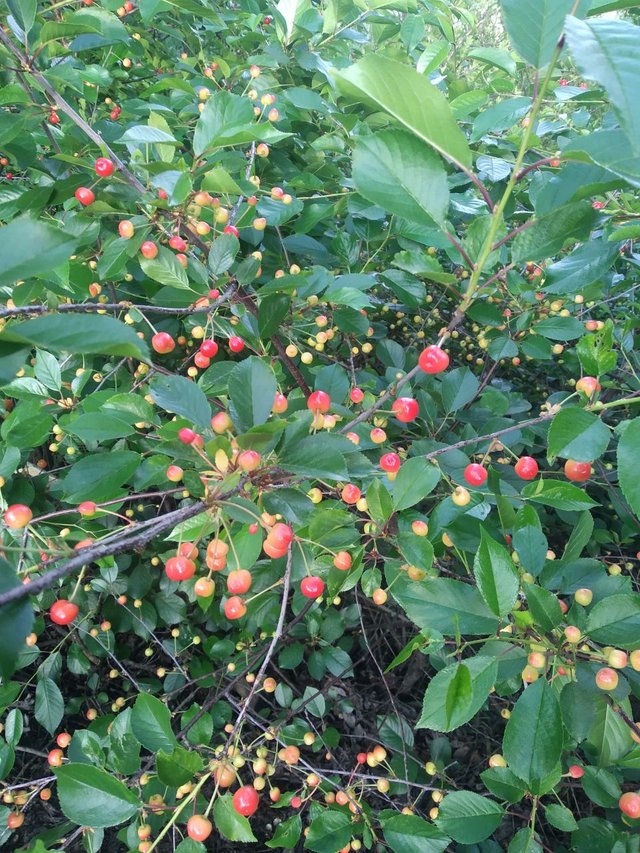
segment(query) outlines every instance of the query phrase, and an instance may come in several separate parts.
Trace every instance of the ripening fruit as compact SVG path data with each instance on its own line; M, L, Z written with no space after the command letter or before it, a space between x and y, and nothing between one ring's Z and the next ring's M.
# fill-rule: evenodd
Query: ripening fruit
M204 577L197 580L194 586L194 592L196 596L204 598L211 597L215 592L215 584L213 580L209 578Z
M325 585L322 579L317 576L308 576L301 581L300 588L301 594L310 599L315 599L321 596L324 591Z
M568 769L568 774L571 778L578 779L584 777L584 768L579 765L571 765Z
M115 168L114 164L110 159L103 157L96 159L94 165L95 173L100 177L110 177L114 172Z
M521 479L529 481L535 479L539 470L538 462L533 458L529 456L524 456L519 458L514 467L515 472Z
M272 411L277 414L283 413L287 410L288 406L288 401L284 394L276 393L272 407Z
M591 477L591 464L587 462L579 462L572 460L567 460L564 466L564 472L568 479L574 482L585 482Z
M57 746L62 749L66 749L69 745L72 739L72 735L67 732L62 732L57 735L56 740Z
M227 412L221 411L212 417L211 422L211 426L214 432L219 435L221 435L233 428L233 423Z
M419 365L422 370L428 374L435 374L445 371L449 364L449 356L439 347L435 345L430 345L419 355Z
M603 667L596 673L595 680L597 687L605 691L612 691L616 689L619 681L619 677L615 670L608 667Z
M74 195L78 202L84 206L88 206L92 204L95 200L95 195L91 189L84 187L80 187L75 191Z
M453 490L451 497L452 501L456 506L463 507L469 504L471 496L468 490L462 486L458 486Z
M208 358L213 358L218 353L219 347L216 341L212 339L203 340L199 348L201 353Z
M21 529L28 525L33 518L33 514L31 510L28 506L21 504L15 504L8 507L5 511L3 516L5 524L12 529Z
M178 582L190 579L195 573L196 566L192 560L182 556L170 557L165 564L165 571L167 576L173 581Z
M342 490L341 497L346 504L353 505L357 503L361 496L361 490L353 484L346 484Z
M193 841L201 842L207 839L210 835L213 829L213 825L207 818L201 815L194 815L187 821L187 834Z
M342 571L346 571L350 569L352 564L352 560L351 556L348 552L344 551L340 551L334 556L333 564L338 570Z
M92 501L83 501L78 505L77 509L80 515L84 517L91 517L95 515L97 511L97 505Z
M246 450L239 454L237 461L237 464L240 469L246 472L251 472L256 470L259 466L261 462L261 457L259 453L254 450Z
M151 343L153 350L160 354L171 353L175 348L175 342L171 335L165 332L159 332L154 334L151 340Z
M577 626L569 625L564 630L564 634L568 642L575 645L579 643L582 635L582 633Z
M244 348L245 344L241 337L237 336L230 337L228 342L229 348L232 352L237 353L241 352Z
M349 396L352 403L359 403L363 400L364 396L364 392L359 387L355 387L351 389Z
M586 588L582 588L575 591L575 602L582 606L587 606L591 604L593 597L593 593L591 589Z
M389 473L395 473L401 468L401 460L397 453L389 452L382 456L379 463L382 470Z
M166 475L167 479L171 482L179 482L182 478L184 473L183 469L179 466L175 465L171 465L167 467Z
M254 814L258 808L259 804L259 797L257 792L253 786L249 785L245 785L238 789L233 796L233 807L238 814L248 817Z
M633 792L626 792L620 797L618 805L622 813L635 820L640 818L640 794Z
M417 519L412 522L412 531L415 535L423 537L427 535L429 529L427 523L421 519Z
M224 233L231 234L237 237L239 236L239 232L237 228L233 225L229 224L224 227L223 232Z
M419 408L418 403L415 399L408 397L402 397L395 400L392 405L392 410L396 418L400 421L406 423L413 421L418 416Z
M66 625L70 623L77 617L79 610L77 605L65 599L60 599L53 603L50 609L49 613L51 621L60 625Z
M134 224L128 220L124 220L119 223L118 228L119 234L121 238L126 239L130 239L134 235L135 231Z
M230 593L237 594L244 594L248 592L252 584L252 575L247 569L238 569L230 572L227 578L227 588Z
M25 816L23 812L11 812L7 817L7 828L11 830L17 829L23 825L25 818Z
M48 754L47 759L49 766L54 767L61 766L64 759L63 753L61 749L52 749Z
M624 651L617 649L611 649L607 657L607 661L610 667L617 669L624 669L628 663L628 655Z
M331 405L331 400L329 395L323 391L316 391L311 393L307 401L307 408L315 414L319 413L322 414L327 413Z
M578 380L575 386L576 390L590 397L601 390L601 385L595 377L589 376L585 376Z
M156 244L152 241L146 241L141 244L140 250L141 254L147 259L154 259L158 254L158 248Z
M169 240L169 246L176 251L183 252L187 249L188 245L184 239L178 235L173 235Z
M246 606L243 600L238 596L232 596L226 600L223 607L225 616L228 620L235 620L243 617L246 613Z
M487 480L488 476L488 472L482 465L475 463L471 463L464 468L464 473L463 475L465 480L469 485L476 486L482 486Z
M379 588L373 591L372 598L373 602L380 607L386 603L388 596L386 590Z
M629 657L629 661L631 666L634 671L640 671L640 649L631 652Z
M192 444L197 437L197 434L192 429L188 428L181 428L178 433L178 439L183 443L187 445Z

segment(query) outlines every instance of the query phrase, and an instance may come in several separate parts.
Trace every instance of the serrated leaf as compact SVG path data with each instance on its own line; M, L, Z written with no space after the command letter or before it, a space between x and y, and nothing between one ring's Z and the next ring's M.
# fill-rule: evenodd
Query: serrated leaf
M252 831L251 826L247 818L239 814L234 808L231 794L225 794L216 798L213 808L213 817L214 825L223 837L230 841L235 842L249 843L258 841Z
M603 455L609 445L610 437L610 432L606 425L597 416L586 410L578 407L570 406L563 409L555 415L551 423L548 434L548 454L551 459L557 456L582 462L591 462Z
M640 479L636 473L637 462L640 457L640 418L636 418L626 426L618 444L617 455L617 467L620 487L625 498L636 516L640 518Z
M116 826L131 818L142 805L134 793L112 775L103 770L88 764L71 763L55 769L57 780L57 792L62 811L67 818L76 824L95 828Z
M55 732L64 714L64 700L59 688L55 682L49 678L43 678L37 683L35 694L35 708L34 712L35 718L51 735Z
M501 617L505 616L511 611L516 600L519 588L519 580L517 571L509 553L503 546L498 543L481 528L481 541L474 560L474 575L483 598L491 611L497 616Z
M552 772L560 760L563 744L563 730L559 703L555 691L546 680L540 679L526 688L517 701L508 720L503 739L503 753L508 765L516 775L529 783L535 780L542 780Z
M159 247L158 255L154 258L146 258L142 256L139 258L140 266L147 277L155 281L170 287L182 289L189 289L189 283L185 269L179 262L173 252L164 247Z
M400 511L415 505L425 498L436 486L440 479L440 471L438 467L431 464L421 457L410 458L402 464L393 483L393 506L396 511Z
M196 383L184 377L176 375L162 374L154 377L150 384L150 391L155 403L165 410L183 416L195 425L205 429L210 428L211 414L211 407L204 393Z

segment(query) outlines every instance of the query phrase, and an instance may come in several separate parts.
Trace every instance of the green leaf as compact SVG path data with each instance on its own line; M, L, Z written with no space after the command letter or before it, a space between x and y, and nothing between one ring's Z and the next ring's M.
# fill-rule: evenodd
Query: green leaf
M433 491L440 479L440 471L438 467L431 464L422 458L416 457L408 460L401 465L393 485L393 504L396 512L413 506Z
M249 822L247 818L237 813L233 805L232 794L226 794L217 798L214 803L213 810L213 821L220 834L229 841L247 843L258 841L253 833Z
M178 787L190 781L203 767L202 758L195 752L187 750L181 747L175 747L171 753L160 749L156 756L156 763L159 780L165 785L172 787Z
M640 451L640 418L636 418L627 425L619 441L617 452L617 468L620 487L625 498L636 516L640 518L640 480L635 473Z
M429 571L433 565L434 555L434 551L433 546L427 537L418 536L411 531L401 531L398 535L398 547L403 557L408 563L417 567L425 571Z
M165 247L159 247L158 255L154 258L146 258L140 255L139 262L141 267L146 276L154 281L158 282L167 286L182 289L189 289L189 283L185 269L183 267L176 258L175 254Z
M35 20L37 8L37 0L7 0L7 5L11 13L25 33L29 32L33 26Z
M34 620L33 609L30 598L26 598L0 606L0 672L4 684L7 684L16 667L15 666L19 651L23 648L26 637L31 633ZM22 585L13 568L7 561L0 557L0 594Z
M635 94L640 84L640 64L638 57L637 47L640 36L640 28L628 21L618 20L595 20L586 22L570 16L566 23L566 40L581 75L586 79L595 81L605 89L622 128L636 151L640 151L640 118L635 100Z
M150 391L155 403L165 410L183 416L193 424L205 429L210 428L211 414L211 407L204 393L196 383L184 377L176 375L163 374L154 376L150 384Z
M587 410L574 406L569 406L558 412L551 422L548 434L548 455L551 460L557 456L583 462L591 462L599 458L607 449L610 439L610 432L606 425L597 417Z
M536 626L540 627L544 631L550 631L557 627L562 621L563 615L558 598L552 593L542 587L536 586L532 584L525 584L524 587L530 612L533 617Z
M599 240L584 244L546 270L544 284L544 291L551 294L570 295L580 293L591 284L599 280L610 268L619 255L619 246Z
M224 145L244 144L260 137L259 125L255 122L252 105L250 100L223 90L212 95L207 102L197 122L194 134L193 144L194 154L199 157L207 150L211 150Z
M581 511L597 505L586 493L572 484L558 481L541 479L526 486L521 493L525 499L551 507L557 510L574 511Z
M137 125L129 128L120 138L114 141L121 143L146 144L167 143L178 143L173 135L165 130L147 125Z
M347 814L333 810L325 809L315 818L310 823L304 847L314 853L334 853L348 843L352 835L351 818Z
M280 849L284 848L291 849L295 848L302 832L302 822L299 814L295 814L278 825L271 839L266 842L266 846L272 849Z
M481 112L474 121L471 136L471 142L477 142L486 134L493 134L510 129L524 116L529 112L533 101L528 97L521 96L506 99L492 105Z
M35 718L52 736L60 723L64 714L64 700L60 691L56 683L51 678L43 678L37 683L35 694Z
M543 260L558 253L569 239L586 239L597 217L597 213L588 202L574 202L555 209L534 220L532 226L521 232L513 239L512 250L512 260L516 263Z
M458 631L462 634L481 635L494 633L499 622L485 604L477 589L470 585L455 580L439 578L417 583L410 580L402 572L395 581L391 590L393 596L419 628L426 631L435 629L446 636L455 635Z
M280 456L280 462L285 469L298 474L315 478L335 480L348 480L348 475L344 455L345 448L339 436L328 434L317 434L308 436L292 445L286 444Z
M594 520L590 512L586 511L581 513L576 524L573 527L571 534L563 552L562 559L564 561L574 560L580 557L582 551L591 540L594 527Z
M250 356L238 364L229 377L228 390L230 401L229 411L234 424L240 432L244 432L254 426L265 423L270 416L277 388L276 378L270 366L262 359L256 356Z
M79 416L66 426L66 431L77 436L84 442L111 440L129 435L135 432L135 427L125 420L103 412L86 413Z
M85 500L92 500L98 503L122 496L122 485L131 480L140 463L140 455L131 451L113 451L107 453L86 455L74 464L63 480L63 492L65 501L69 503L78 503Z
M526 688L517 701L508 720L503 739L503 753L511 770L526 782L540 781L552 772L560 760L563 746L563 732L560 708L556 693L551 685L545 679L540 679Z
M545 816L550 825L564 832L573 832L578 826L572 812L567 808L559 804L553 803L546 806L545 811Z
M504 811L502 807L490 799L468 791L457 791L447 795L441 803L436 824L455 841L465 844L474 844L488 838L497 828L500 824L504 815Z
M450 107L443 94L424 77L408 66L387 58L380 54L370 54L361 59L347 70L336 74L339 89L350 98L385 111L391 115L406 128L433 147L447 159L462 168L470 169L472 161L470 149L462 132L453 118Z
M464 660L464 664L455 663L441 670L430 682L424 697L421 716L416 724L416 728L425 728L442 732L449 732L462 726L475 716L484 704L496 681L498 670L498 663L495 658L479 656ZM449 708L449 696L462 666L469 678L469 682L463 685L463 696L467 698L460 705L452 704Z
M541 68L549 63L562 34L566 16L574 11L575 0L500 0L506 29L513 46L525 61L537 68ZM586 14L591 0L582 0L579 10Z
M379 526L384 526L393 513L393 502L390 493L380 479L375 479L366 491L366 499L371 517Z
M490 792L500 799L505 800L510 803L517 803L524 797L526 790L526 785L524 781L520 779L507 767L492 767L480 773L482 780Z
M508 551L481 528L481 541L474 559L474 573L480 592L488 607L496 616L504 617L511 611L517 599L519 587L519 580L517 571Z
M222 166L216 166L207 172L204 176L202 182L202 189L210 192L228 194L233 194L242 195L242 189L228 172Z
M588 636L596 642L632 649L640 648L640 594L619 594L607 596L596 603L589 612L586 629Z
M352 173L356 188L363 197L394 214L427 227L433 227L434 223L443 225L449 204L449 192L446 174L441 159L429 146L414 136L402 130L391 129L358 139L354 150Z
M290 297L285 294L273 293L266 296L261 300L258 309L258 327L261 340L266 341L270 339L278 330L282 322L287 315L290 309L292 301Z
M171 726L171 713L165 704L155 697L148 694L140 694L133 706L131 716L131 726L133 734L142 745L151 752L157 752L162 750L171 754L178 745Z
M408 815L388 812L389 818L384 812L380 815L384 838L389 848L395 853L443 853L450 844L450 839L436 827L417 815Z
M231 267L239 250L239 240L233 233L221 233L212 243L208 257L208 262L209 268L214 276L220 276Z
M447 413L455 412L473 400L480 386L478 380L472 372L466 367L452 369L446 374L441 384L441 389L443 404Z
M499 48L491 47L477 47L471 49L467 55L468 57L503 70L512 77L516 75L516 63L512 56L506 51Z
M142 805L134 793L112 775L94 766L87 764L70 763L55 769L57 780L57 793L62 811L68 819L81 826L86 826L95 828L116 826L130 819Z
M0 342L11 342L28 344L54 352L63 352L77 354L99 354L132 357L144 361L149 359L149 352L146 344L139 339L133 329L112 317L104 316L89 316L49 314L35 319L13 324L5 328L0 336Z

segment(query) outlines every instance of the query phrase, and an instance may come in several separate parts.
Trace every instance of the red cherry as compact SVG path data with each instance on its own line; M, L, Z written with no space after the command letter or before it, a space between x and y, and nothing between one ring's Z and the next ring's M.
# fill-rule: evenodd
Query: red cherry
M365 764L367 759L367 754L363 752L357 754L356 759L358 764Z
M25 816L23 812L12 812L7 816L7 820L6 822L7 828L11 830L16 829L22 826L25 820Z
M64 757L63 753L61 749L52 749L48 754L47 759L49 766L56 767L61 765L63 761Z
M232 596L225 601L224 606L224 614L228 620L235 620L243 617L246 612L246 606L243 600L238 596Z
M587 462L579 462L572 460L567 460L564 466L564 472L568 479L574 482L585 482L591 477L591 464Z
M192 840L201 842L207 839L210 835L213 829L212 823L205 817L201 815L194 815L187 821L187 834Z
M220 293L219 289L215 288L209 290L208 295L209 298L215 300L219 298L220 297Z
M253 815L259 807L259 797L255 788L250 785L245 785L238 789L233 796L233 806L237 813L246 817Z
M133 236L135 228L130 220L124 220L119 223L118 228L119 234L121 238L125 239L129 239Z
M187 245L188 245L184 239L178 235L173 235L169 240L169 246L176 251L183 252L187 249Z
M307 406L314 414L319 413L323 414L327 412L331 405L331 398L325 391L316 391L311 393L307 401Z
M303 579L300 585L300 591L306 598L315 599L319 597L323 594L325 586L324 582L319 576L310 576Z
M601 385L595 377L589 376L584 376L576 382L576 390L584 394L589 397L593 396L597 392L601 391Z
M140 250L141 254L147 259L154 259L158 254L158 248L156 244L152 241L146 241L141 244Z
M583 767L579 765L571 765L568 769L568 774L571 778L578 779L584 776L584 772L585 772Z
M134 4L130 1L132 0L126 0L126 1L123 5L126 11L130 13L135 9Z
M239 236L239 232L237 228L233 225L228 225L223 229L223 233L232 234L237 237Z
M239 454L237 461L238 467L245 472L251 472L256 470L259 466L261 462L261 456L257 451L251 450L246 450Z
M537 476L539 469L537 461L533 458L529 456L523 456L515 464L514 469L517 475L524 480L533 480Z
M629 817L635 820L640 818L640 796L638 793L630 792L626 792L619 798L619 807L622 812Z
M487 480L488 476L488 472L482 465L475 463L470 463L464 470L464 479L469 485L476 486L482 486Z
M84 187L80 187L75 191L74 195L77 200L84 206L88 206L92 204L95 200L95 195L91 189Z
M169 353L175 349L175 342L171 335L165 332L161 332L154 334L151 340L152 348L157 352L161 354Z
M15 504L8 507L5 511L3 516L5 524L12 529L21 529L28 525L33 518L33 514L31 510L28 506L20 504Z
M342 571L346 571L350 569L352 564L352 560L351 556L348 552L344 551L340 551L334 556L333 564L338 570Z
M80 515L84 517L91 517L95 515L97 511L97 505L92 501L84 501L79 504L77 509Z
M178 433L178 439L183 443L188 445L192 444L197 437L197 435L192 429L188 428L181 428Z
M60 121L61 121L59 116L55 111L51 111L48 117L48 121L52 124L56 125L60 123Z
M197 367L202 368L207 368L210 366L211 360L200 352L196 352L194 356L194 363Z
M229 347L232 352L237 353L241 352L244 348L245 344L242 338L238 336L232 336L229 340Z
M182 556L170 557L165 564L165 571L167 576L173 581L179 582L190 579L195 573L196 567L194 561Z
M72 735L67 732L60 732L56 738L56 742L59 747L63 749L67 748L72 739Z
M158 197L162 200L167 200L168 198L168 194L165 189L160 188L159 190L158 188Z
M66 625L70 623L77 617L79 610L77 605L65 599L60 599L53 603L50 609L49 613L51 621L60 625Z
M287 552L289 546L279 547L275 545L270 541L268 537L263 543L263 549L265 553L273 559L277 559L284 556Z
M276 393L273 404L272 409L274 413L278 414L282 413L286 411L288 407L288 402L287 397L280 393Z
M292 808L297 809L301 807L302 803L302 799L299 796L295 796L291 798L290 804Z
M175 465L169 465L166 471L166 476L169 481L174 482L179 482L182 478L184 473L183 469L179 466Z
M277 547L283 547L287 548L292 541L294 537L293 531L291 527L281 522L277 522L273 527L268 534L268 539Z
M346 484L342 490L341 495L342 500L346 503L352 505L357 503L361 496L361 491L358 487L353 484Z
M401 460L397 453L390 452L381 456L379 464L383 471L390 473L397 472L401 465Z
M109 177L114 173L115 167L113 162L107 158L101 157L96 160L94 165L95 173L101 177Z
M209 358L213 358L218 353L219 347L216 341L212 339L202 341L200 345L200 352L204 355Z
M403 397L395 400L392 406L392 410L397 419L403 422L407 423L415 420L418 415L419 409L418 403L415 399L407 397Z
M428 374L436 374L446 370L449 364L449 357L446 352L436 345L431 345L422 351L419 357L419 365L422 370Z
M353 387L350 392L350 400L354 403L359 403L363 400L364 396L364 392L359 387Z
M231 593L238 595L247 593L251 587L252 583L252 575L247 569L241 569L230 572L227 578L227 590Z

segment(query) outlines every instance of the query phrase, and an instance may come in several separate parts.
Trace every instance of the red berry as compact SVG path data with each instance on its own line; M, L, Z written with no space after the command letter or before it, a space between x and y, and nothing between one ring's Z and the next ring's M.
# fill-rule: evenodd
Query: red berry
M114 173L115 167L113 162L107 158L101 157L96 160L94 165L95 173L101 177L109 177Z
M283 547L287 548L292 541L294 537L293 531L291 527L281 522L277 522L269 532L268 537L276 547Z
M601 385L595 377L589 376L584 376L576 382L576 390L590 397L601 390Z
M158 248L156 244L152 241L146 241L141 244L140 250L141 254L147 259L154 259L158 254Z
M334 556L333 564L338 570L343 571L348 571L351 567L352 563L352 559L350 554L346 551L340 551Z
M259 466L261 462L261 456L257 451L251 450L246 450L239 454L237 461L238 467L245 472L251 472L256 470Z
M482 465L475 463L470 463L464 470L464 479L469 485L476 486L482 486L487 480L488 476L488 472Z
M201 352L197 352L194 356L194 363L197 367L202 368L208 368L211 362L210 359Z
M179 466L175 465L169 465L166 471L166 476L169 481L174 482L179 482L182 478L184 473L183 469Z
M97 511L97 505L92 501L84 501L78 505L78 511L81 516L86 517L91 517L95 515Z
M173 351L175 347L175 342L171 335L165 332L161 332L154 334L151 340L152 347L157 353L164 354Z
M192 840L201 842L207 839L210 835L213 829L212 823L205 817L201 815L194 815L187 821L187 834Z
M622 812L629 817L635 820L640 818L640 796L638 793L630 792L626 792L619 798L619 807Z
M227 591L236 595L247 593L251 587L252 583L252 575L247 569L240 569L239 570L231 571L227 578Z
M56 767L61 765L63 761L64 757L63 753L61 749L52 749L48 754L47 759L49 766Z
M436 374L446 370L449 364L449 356L439 347L435 345L430 345L419 355L419 365L422 370L429 374Z
M303 595L311 599L316 599L322 595L325 587L323 580L319 577L315 576L310 576L303 579L300 585L300 590Z
M292 808L297 809L301 807L302 803L302 799L299 796L295 796L291 798L290 804Z
M360 388L356 387L351 389L350 394L350 400L354 403L359 403L363 400L364 396L364 392Z
M246 606L243 600L238 596L232 596L225 601L224 606L224 614L228 620L233 620L241 618L246 614Z
M591 464L587 462L579 462L572 460L567 460L564 466L564 472L568 479L575 482L585 482L591 477Z
M568 769L568 774L571 778L578 779L584 776L584 772L585 772L583 767L579 765L571 765Z
M402 397L397 399L396 399L392 405L392 410L397 419L403 422L407 423L415 420L418 415L419 409L418 403L415 399L407 397Z
M358 764L365 764L367 759L367 754L363 752L357 754L356 759Z
M169 246L173 249L180 252L184 252L187 248L187 243L183 238L178 235L173 235L169 240Z
M342 500L346 503L352 505L357 503L361 496L361 491L358 487L353 484L346 484L342 490L341 495Z
M605 691L614 691L618 685L619 677L617 673L614 669L608 667L604 667L599 669L595 677L596 687Z
M242 338L238 336L232 336L229 340L229 347L232 352L237 353L241 352L244 348L245 344Z
M31 510L28 506L20 504L15 504L8 507L5 511L3 516L5 524L12 529L21 529L28 525L33 518L33 514Z
M22 826L25 820L25 816L23 812L12 812L7 816L7 820L6 824L8 829L13 830L18 828Z
M120 237L124 239L130 239L133 235L135 230L133 225L131 221L127 220L124 220L119 223L118 228Z
M383 455L380 459L380 466L385 472L392 473L397 472L400 468L401 464L401 460L397 453L390 452Z
M278 414L282 413L286 411L288 407L288 402L287 397L280 393L276 393L273 404L272 409L274 413Z
M84 206L88 206L92 204L95 200L95 195L91 189L85 187L81 187L76 190L74 194L76 199Z
M60 599L53 603L50 609L49 614L52 622L61 625L66 625L70 623L77 617L79 610L77 605L65 599Z
M325 391L316 391L311 393L307 401L307 406L314 414L319 413L323 414L327 412L331 405L331 398Z
M165 571L168 577L173 581L178 582L190 579L195 573L196 566L192 560L182 556L170 557L165 564Z
M52 124L56 125L60 123L60 118L58 114L54 111L51 111L48 118L48 121Z
M211 339L202 341L200 345L200 352L204 355L209 358L213 358L217 353L219 348L217 342Z
M183 443L189 445L193 443L197 436L197 434L192 429L188 428L181 428L178 433L178 439Z
M517 475L524 480L532 480L537 476L539 469L537 461L533 458L529 456L522 456L515 464L514 469Z
M239 232L237 228L233 225L228 225L223 229L223 233L232 234L237 237L239 236Z
M259 797L255 788L251 785L245 785L238 789L233 796L233 804L234 808L238 814L248 817L254 814L258 808L259 804Z

